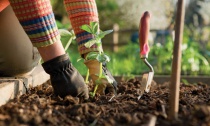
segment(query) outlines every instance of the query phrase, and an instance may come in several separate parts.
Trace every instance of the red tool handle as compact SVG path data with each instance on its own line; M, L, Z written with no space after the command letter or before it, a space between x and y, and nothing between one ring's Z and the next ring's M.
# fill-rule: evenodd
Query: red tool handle
M148 56L149 51L150 49L148 43L148 39L150 27L149 20L150 22L150 14L147 10L142 16L140 20L139 31L139 40L140 44L139 42L140 46L140 58L147 58Z

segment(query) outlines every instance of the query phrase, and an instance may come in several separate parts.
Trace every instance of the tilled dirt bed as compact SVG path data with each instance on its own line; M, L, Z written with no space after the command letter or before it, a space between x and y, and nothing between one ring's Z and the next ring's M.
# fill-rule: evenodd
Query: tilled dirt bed
M179 111L179 119L172 121L168 120L169 102L169 85L167 82L163 84L155 84L153 81L153 86L149 93L145 93L140 99L138 99L140 91L139 92L140 81L135 79L130 79L132 80L119 82L119 87L118 95L114 97L111 95L98 95L94 98L90 98L89 101L82 101L74 97L68 96L63 99L59 97L54 96L52 92L52 88L48 82L40 86L32 89L26 94L20 96L0 107L0 126L19 125L25 126L30 125L36 125L43 126L47 125L52 126L115 126L146 126L153 123L158 126L210 126L210 87L203 83L191 84L181 84L180 92Z

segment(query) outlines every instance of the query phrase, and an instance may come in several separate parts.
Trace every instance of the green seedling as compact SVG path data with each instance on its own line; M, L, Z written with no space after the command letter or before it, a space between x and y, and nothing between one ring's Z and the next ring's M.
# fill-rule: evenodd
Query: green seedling
M113 82L113 80L108 77L108 76L103 73L102 64L105 63L109 62L110 60L109 56L108 56L103 52L101 39L107 35L108 34L112 32L114 30L110 30L104 31L99 30L99 23L97 22L90 22L90 24L88 25L86 24L81 26L80 28L85 31L94 35L94 38L85 43L85 47L88 48L89 48L95 44L97 45L97 50L100 52L91 52L86 56L86 60L96 60L100 62L100 71L98 75L96 76L100 77L96 80L94 90L93 92L90 92L90 94L93 98L95 96L98 86L102 83L101 79L107 79L107 80L111 85ZM89 72L88 70L85 81L87 82L89 77Z
M63 46L66 52L67 50L74 39L76 39L76 37L73 31L73 30L69 32L68 30L64 29L59 29L59 32L61 37L61 41Z

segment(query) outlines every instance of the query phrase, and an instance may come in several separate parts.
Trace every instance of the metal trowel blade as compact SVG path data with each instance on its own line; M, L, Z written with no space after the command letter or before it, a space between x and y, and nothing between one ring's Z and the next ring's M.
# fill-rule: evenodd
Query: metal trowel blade
M144 90L144 91L148 93L150 90L151 84L153 79L154 73L155 72L147 72L149 73L144 73L142 77L142 86Z

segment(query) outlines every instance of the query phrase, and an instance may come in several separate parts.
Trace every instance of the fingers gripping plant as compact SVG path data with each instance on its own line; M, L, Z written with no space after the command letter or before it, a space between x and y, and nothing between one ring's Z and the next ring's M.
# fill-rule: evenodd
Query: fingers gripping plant
M99 23L97 22L90 22L90 24L88 25L86 24L81 26L80 28L85 31L94 35L94 38L85 43L85 47L88 48L89 48L95 44L97 45L98 51L99 52L91 52L86 56L86 60L95 60L99 61L100 65L100 71L98 77L98 78L95 82L95 84L94 91L90 94L94 97L96 93L96 91L99 85L100 84L102 83L102 79L107 79L107 80L111 85L113 82L113 80L108 77L105 73L104 74L102 68L102 64L105 63L109 62L110 60L109 56L108 56L103 52L101 39L106 35L112 32L114 30L110 30L104 31L99 30ZM89 69L86 76L86 82L88 81L89 73Z

